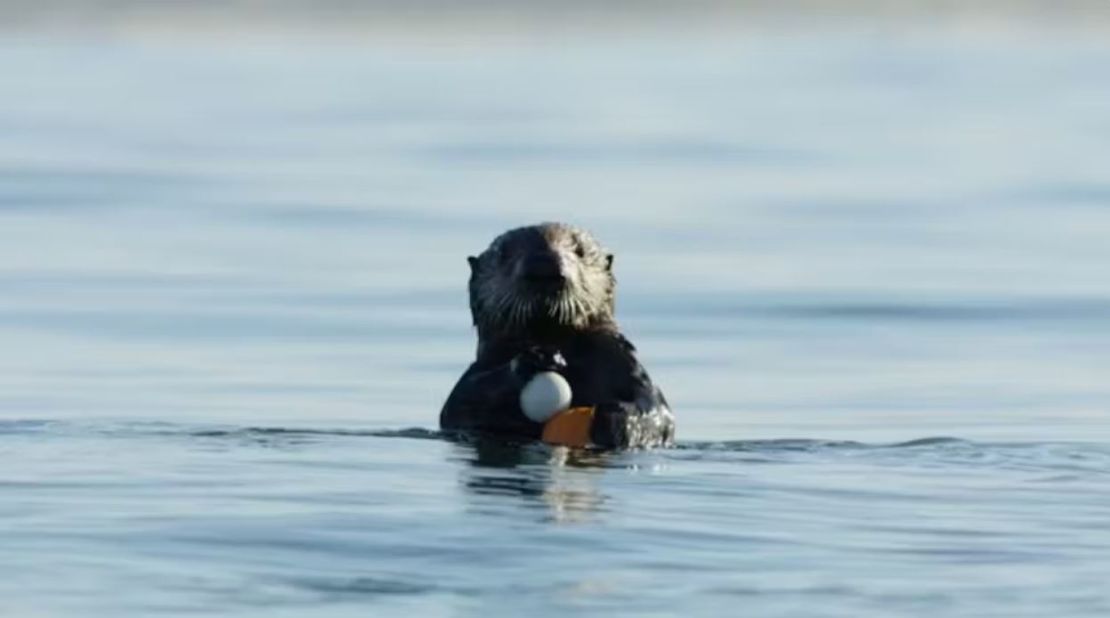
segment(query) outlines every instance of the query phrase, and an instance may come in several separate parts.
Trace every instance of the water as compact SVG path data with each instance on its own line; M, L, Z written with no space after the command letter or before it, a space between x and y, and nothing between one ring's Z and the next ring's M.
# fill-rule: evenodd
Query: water
M0 49L0 238L0 614L15 616L675 615L848 616L1102 616L1110 612L1110 439L1106 403L1110 394L1110 181L1110 47L1097 36L862 30L667 38L585 36L561 47L550 43L305 40L293 45L264 40L5 40ZM509 225L559 218L588 226L617 253L620 320L677 411L680 445L674 450L606 454L442 440L433 432L440 403L474 351L464 295L467 256Z

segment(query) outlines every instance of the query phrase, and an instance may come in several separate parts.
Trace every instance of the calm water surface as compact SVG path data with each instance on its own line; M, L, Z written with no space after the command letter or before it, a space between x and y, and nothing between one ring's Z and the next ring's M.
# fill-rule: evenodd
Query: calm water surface
M1110 46L1093 38L844 32L666 40L585 38L568 46L319 42L294 45L217 41L67 43L8 39L0 50L0 598L4 616L554 616L573 615L946 616L1102 616L1110 614L1110 176ZM617 253L620 319L680 416L678 449L609 454L441 440L432 432L441 401L474 351L464 293L467 256L509 225L561 218L588 226Z

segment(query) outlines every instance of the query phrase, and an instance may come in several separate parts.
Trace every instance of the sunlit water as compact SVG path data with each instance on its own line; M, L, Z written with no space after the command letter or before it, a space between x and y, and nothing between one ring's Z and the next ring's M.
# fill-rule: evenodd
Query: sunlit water
M731 615L776 616L1102 616L1110 613L1110 176L1110 46L1094 38L860 33L666 39L584 38L568 45L305 42L295 45L221 41L68 44L9 40L0 49L0 611L4 616ZM606 454L440 439L434 432L439 404L474 352L465 299L466 257L507 226L561 218L588 226L617 253L621 322L677 411L680 443L673 450Z

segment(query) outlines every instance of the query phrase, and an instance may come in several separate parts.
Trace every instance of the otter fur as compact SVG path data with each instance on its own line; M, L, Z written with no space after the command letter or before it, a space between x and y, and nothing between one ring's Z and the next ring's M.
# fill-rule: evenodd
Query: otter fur
M469 284L470 308L478 336L477 357L453 388L440 414L440 426L445 430L498 435L511 438L539 439L544 426L525 417L518 402L522 386L539 371L557 371L569 382L572 393L571 407L589 406L595 409L589 437L593 445L605 448L642 447L672 444L675 424L666 400L639 362L633 345L621 334L615 319L615 282L612 256L585 230L561 223L547 223L511 229L497 237L480 256L467 258L471 269Z

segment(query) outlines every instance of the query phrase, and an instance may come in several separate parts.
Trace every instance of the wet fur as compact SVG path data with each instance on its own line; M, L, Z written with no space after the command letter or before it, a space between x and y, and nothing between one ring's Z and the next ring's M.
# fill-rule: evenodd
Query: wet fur
M614 298L615 280L612 274L613 255L605 251L587 231L563 224L544 224L514 229L498 236L480 256L469 258L472 272L469 285L470 307L480 342L496 342L508 339L524 340L542 338L545 333L562 331L581 331L603 328L617 329L614 320ZM537 295L519 275L520 256L527 252L544 248L557 252L563 262L567 283L555 296Z
M471 268L469 287L471 313L478 333L477 357L456 385L440 413L441 428L537 439L543 426L527 419L520 410L518 400L522 381L513 370L513 361L530 350L540 348L560 352L568 364L561 371L571 385L574 406L594 406L596 411L591 436L595 445L615 447L667 444L673 440L673 421L665 399L636 358L635 348L620 332L615 320L615 279L613 275L613 257L585 230L557 222L513 229L497 237L480 256L468 258ZM556 254L565 283L555 288L539 290L521 274L526 257L537 253Z

